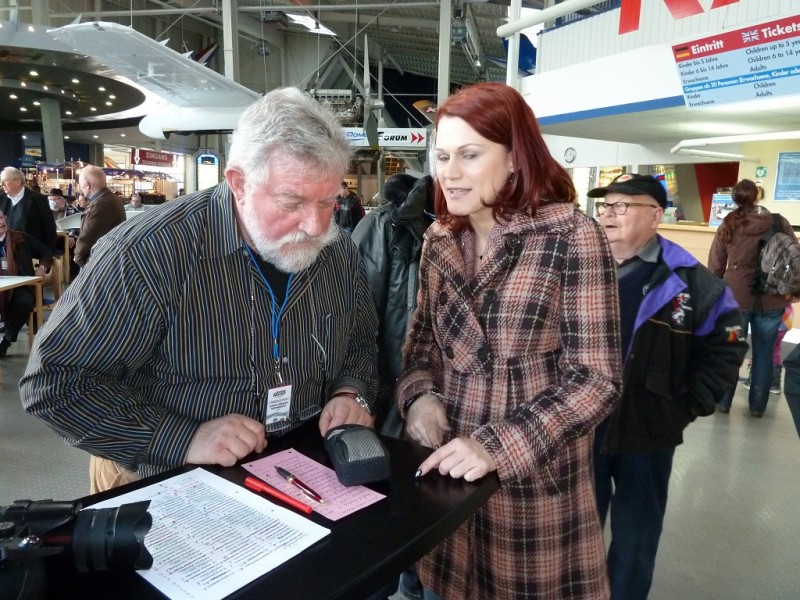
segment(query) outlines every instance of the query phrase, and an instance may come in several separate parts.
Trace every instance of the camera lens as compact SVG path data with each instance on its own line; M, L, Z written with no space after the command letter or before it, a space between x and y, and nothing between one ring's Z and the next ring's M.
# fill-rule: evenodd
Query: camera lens
M71 550L75 566L79 572L88 572L115 569L147 569L152 566L153 558L144 546L144 539L152 524L152 516L147 512L149 500L105 509L87 509L79 512L72 529Z

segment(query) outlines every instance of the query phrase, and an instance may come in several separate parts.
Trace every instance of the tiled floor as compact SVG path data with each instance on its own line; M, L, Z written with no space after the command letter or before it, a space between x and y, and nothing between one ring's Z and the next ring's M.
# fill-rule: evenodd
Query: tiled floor
M800 443L784 398L772 395L764 419L752 419L746 412L746 389L739 387L731 412L700 419L687 429L685 444L676 451L667 516L650 600L748 600L759 599L794 600L800 597ZM67 445L55 433L22 412L16 385L27 363L27 340L22 334L6 359L0 361L0 507L18 498L45 499L71 499L84 495L88 489L88 455Z

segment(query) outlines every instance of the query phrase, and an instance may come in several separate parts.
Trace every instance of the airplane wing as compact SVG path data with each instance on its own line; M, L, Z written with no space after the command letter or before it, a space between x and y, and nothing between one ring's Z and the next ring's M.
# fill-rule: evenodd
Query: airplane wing
M259 98L259 94L194 61L127 26L104 22L88 22L69 25L51 30L50 34L76 52L88 56L169 103L165 110L144 116L139 130L151 137L164 138L164 133L174 131L229 130L234 127L242 110Z

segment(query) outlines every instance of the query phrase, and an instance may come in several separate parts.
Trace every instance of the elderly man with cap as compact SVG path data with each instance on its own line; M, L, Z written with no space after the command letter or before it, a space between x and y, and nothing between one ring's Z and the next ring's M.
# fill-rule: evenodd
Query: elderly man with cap
M622 397L614 412L596 429L594 458L598 509L603 524L610 510L611 543L608 552L608 567L613 599L646 599L651 585L658 545L665 515L669 480L675 447L683 442L682 430L697 417L712 414L719 399L735 386L747 345L740 337L740 317L738 307L728 287L681 247L659 236L657 230L667 204L666 190L656 178L646 175L624 174L605 187L590 190L588 196L604 199L595 203L599 221L608 238L618 270L624 368Z

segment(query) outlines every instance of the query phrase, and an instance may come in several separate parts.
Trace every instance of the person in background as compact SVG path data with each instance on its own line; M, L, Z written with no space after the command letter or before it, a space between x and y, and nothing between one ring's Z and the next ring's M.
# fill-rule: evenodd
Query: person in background
M13 167L7 167L0 172L0 182L4 191L0 196L0 211L8 217L7 224L10 229L26 233L51 249L56 249L57 239L55 222L46 197L39 193L25 187L25 177L21 171Z
M332 222L335 194L350 161L350 148L339 122L327 109L295 88L272 90L243 112L233 136L224 178L217 186L151 209L112 231L97 244L89 264L61 299L38 337L19 389L25 411L43 420L70 443L93 454L90 465L93 492L190 463L231 465L248 454L265 450L268 435L281 435L306 424L323 434L341 424L371 425L376 388L377 317L356 246Z
M379 387L376 416L376 428L383 434L398 438L403 434L403 422L393 402L395 382L401 371L402 351L408 324L416 306L419 263L424 232L433 221L433 179L429 176L419 179L403 173L391 176L384 184L385 203L365 216L354 230L352 237L362 257L379 317L378 342Z
M800 344L797 344L782 363L785 371L783 392L790 410L798 436L800 436Z
M80 212L84 212L88 208L89 202L85 194L81 192L75 197L75 206Z
M622 358L624 362L622 398L612 414L598 426L595 434L594 455L597 507L603 524L610 514L611 540L607 555L612 600L646 600L650 590L666 509L669 482L675 449L683 441L682 430L697 417L712 414L719 399L736 385L738 370L748 346L740 337L740 316L736 302L727 286L681 247L661 237L657 232L668 198L660 182L650 175L622 174L606 186L589 190L588 197L604 199L594 204L617 266L622 330Z
M378 337L378 364L379 386L376 404L376 429L384 435L400 438L403 432L403 422L393 401L395 383L401 371L402 351L408 325L416 305L419 282L418 271L424 232L435 219L433 203L433 180L429 175L420 179L404 173L398 173L388 178L384 185L384 204L367 214L356 227L351 237L361 255L379 316ZM399 578L399 588L406 600L422 600L422 589L415 571L410 567ZM398 583L394 582L369 598L373 600L388 598L398 590Z
M67 204L65 196L60 188L54 188L49 191L47 198L49 205L55 221L77 213L77 209L71 207Z
M56 221L80 212L77 208L70 206L67 202L60 188L52 188L48 195L48 201L55 220ZM72 228L67 231L67 236L69 259L70 279L76 277L79 271L79 267L74 260L74 249L80 233L80 228ZM54 253L59 256L63 255L64 249L59 246Z
M356 194L350 191L346 182L342 181L340 185L340 191L336 198L336 205L334 211L334 217L336 224L340 226L346 233L351 234L365 213L364 209Z
M53 260L53 254L49 247L28 234L10 229L6 215L0 213L0 276L32 276L43 277L50 270ZM31 285L0 292L0 314L5 327L0 344L0 358L6 357L10 345L17 340L19 331L26 322L30 313L35 307L34 289ZM35 257L39 262L34 270L33 261Z
M576 193L569 175L550 155L528 104L518 92L505 84L485 83L466 87L448 98L437 111L434 155L436 221L427 229L420 262L419 305L414 313L404 350L403 371L397 383L397 403L411 440L434 450L419 466L418 477L449 477L471 481L496 472L501 488L469 520L416 565L427 598L606 598L608 589L602 533L595 504L592 474L592 433L620 396L619 312L614 265L607 241L598 225L575 208Z
M717 230L709 252L708 268L732 289L734 296L742 311L742 334L746 337L750 328L752 365L750 373L749 413L752 417L761 418L767 407L773 373L773 353L778 331L786 305L787 298L781 295L755 294L751 286L756 272L760 239L773 227L773 218L770 212L758 204L759 190L753 181L743 179L732 188L732 196L736 208L727 215ZM723 413L729 413L734 395L732 390L719 401L718 410ZM796 240L792 227L786 219L781 217L782 231Z
M142 200L141 196L138 192L134 192L130 197L129 203L124 205L124 211L141 211L145 210Z
M105 172L99 167L90 165L83 168L79 174L79 187L88 200L89 204L82 216L80 233L75 246L74 257L76 263L81 267L85 266L90 257L92 249L98 240L118 225L126 221L126 217L122 202L107 186Z

